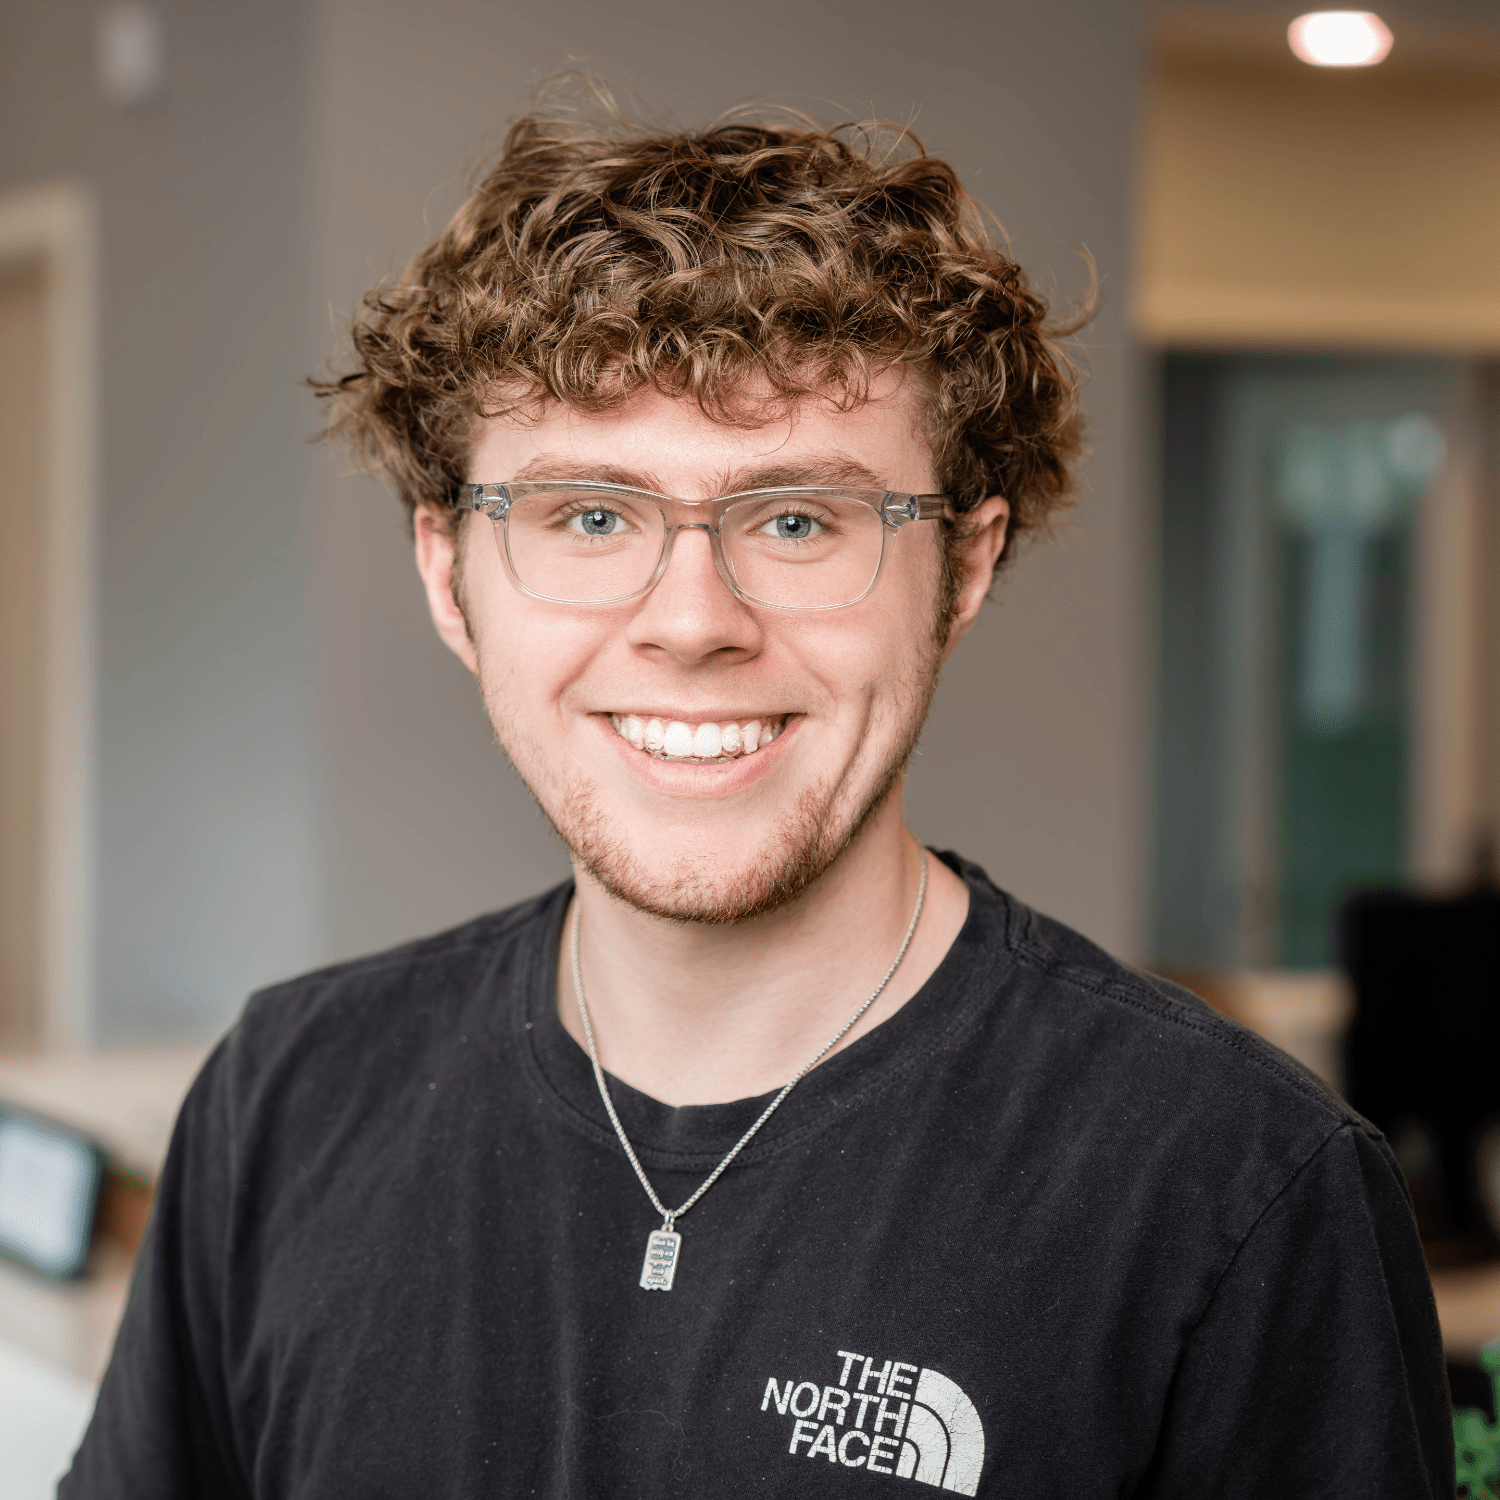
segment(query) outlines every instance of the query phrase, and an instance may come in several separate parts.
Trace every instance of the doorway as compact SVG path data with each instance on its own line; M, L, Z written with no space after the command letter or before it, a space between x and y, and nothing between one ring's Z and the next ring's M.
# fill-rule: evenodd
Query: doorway
M94 602L96 348L95 237L91 199L80 187L60 182L0 194L0 618L0 1050L24 1050L83 1042L92 1030Z
M1423 630L1418 564L1449 445L1460 382L1456 363L1429 359L1183 354L1165 356L1160 784L1155 944L1159 958L1178 967L1327 969L1336 962L1336 913L1355 889L1404 885L1413 872L1412 830L1418 724L1416 689Z

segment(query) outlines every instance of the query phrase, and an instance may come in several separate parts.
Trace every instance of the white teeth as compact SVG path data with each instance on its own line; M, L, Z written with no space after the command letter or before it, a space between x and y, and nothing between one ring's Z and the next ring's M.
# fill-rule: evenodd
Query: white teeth
M693 725L680 721L665 721L655 717L647 719L632 714L609 716L616 731L634 747L653 755L682 760L720 761L754 753L768 744L784 730L785 720L754 720L721 724L709 721Z

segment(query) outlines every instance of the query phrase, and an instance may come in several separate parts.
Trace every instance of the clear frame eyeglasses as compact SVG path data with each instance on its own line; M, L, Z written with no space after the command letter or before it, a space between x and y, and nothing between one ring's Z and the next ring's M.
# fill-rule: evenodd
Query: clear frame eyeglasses
M779 609L812 610L840 608L861 601L873 590L884 558L886 537L910 522L948 518L953 514L950 497L847 488L782 488L755 490L692 502L610 483L540 481L459 485L451 503L491 516L502 557L519 589L543 601L584 605L619 604L645 595L664 574L677 533L694 528L708 533L718 574L731 593L747 603Z

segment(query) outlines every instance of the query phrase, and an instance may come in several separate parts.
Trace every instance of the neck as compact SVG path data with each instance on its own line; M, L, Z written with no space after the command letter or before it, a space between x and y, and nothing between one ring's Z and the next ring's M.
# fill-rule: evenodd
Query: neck
M579 872L577 894L582 972L600 1061L607 1071L655 1099L675 1105L720 1103L760 1095L781 1087L844 1025L875 988L899 950L916 903L921 874L921 850L904 826L899 787L849 850L797 900L771 915L747 923L709 926L654 918L610 897L586 874ZM958 934L967 913L968 889L945 865L931 857L923 913L905 957L879 997L829 1057L894 1014L929 978ZM565 924L558 967L558 1003L563 1025L582 1047L586 1043L571 974L571 917Z

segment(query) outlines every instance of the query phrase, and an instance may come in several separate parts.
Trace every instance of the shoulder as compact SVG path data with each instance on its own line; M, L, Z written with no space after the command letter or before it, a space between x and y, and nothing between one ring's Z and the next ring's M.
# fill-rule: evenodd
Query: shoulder
M344 1084L368 1087L391 1067L406 1075L427 1051L449 1047L456 1036L473 1031L475 1043L497 1040L513 994L534 978L572 886L565 885L509 909L477 917L454 928L371 955L332 965L262 989L252 995L212 1061L240 1101L295 1084L299 1090L326 1087L342 1073Z
M1171 1065L1190 1060L1212 1069L1215 1078L1242 1077L1289 1106L1302 1107L1331 1128L1361 1119L1326 1084L1304 1066L1254 1032L1212 1008L1203 998L1158 975L1122 962L1065 925L1004 896L1009 912L1007 939L1018 968L1081 1008L1096 1008L1118 1023L1120 1038L1141 1051L1143 1060L1154 1056Z
M1246 1207L1271 1201L1334 1136L1349 1132L1379 1146L1381 1135L1308 1069L1257 1035L1213 1010L1199 997L1157 976L1125 964L1062 923L1041 915L998 889L973 865L964 869L977 903L986 906L987 1026L996 1061L1007 1055L1021 1067L1039 1119L1065 1121L1064 1134L1090 1151L1093 1160L1121 1166L1151 1158L1172 1161L1172 1172L1198 1180L1205 1195L1217 1197L1216 1182Z
M504 980L511 965L534 944L571 889L569 884L500 912L482 915L451 929L371 955L332 965L263 989L250 997L240 1024L257 1026L277 1022L306 1022L324 1011L377 1011L393 1001L409 1006L413 999L450 997L466 986L486 978Z

